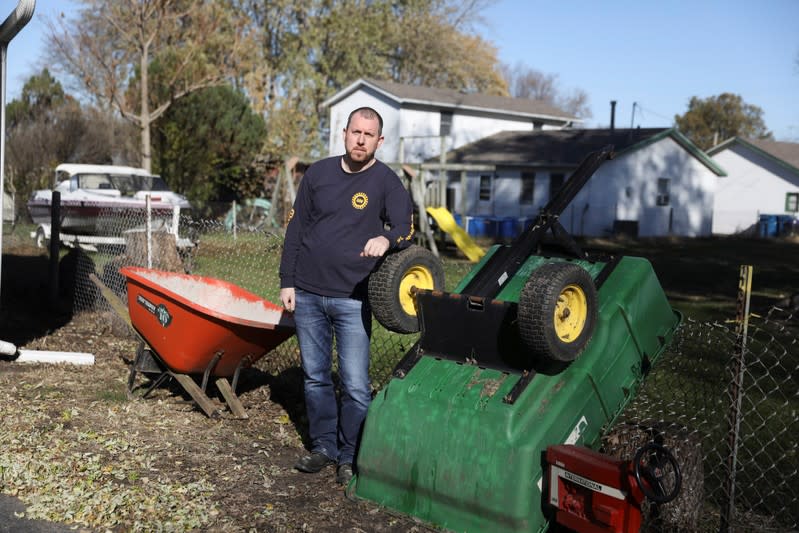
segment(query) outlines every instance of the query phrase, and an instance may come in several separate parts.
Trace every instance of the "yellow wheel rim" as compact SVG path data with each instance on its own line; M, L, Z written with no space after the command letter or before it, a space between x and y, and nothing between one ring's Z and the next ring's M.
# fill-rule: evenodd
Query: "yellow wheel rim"
M561 341L565 343L569 343L575 341L583 331L588 314L587 299L583 290L577 285L572 284L565 287L561 292L558 298L554 313L554 326L556 334Z
M419 266L414 266L407 270L400 281L399 294L399 298L400 304L404 312L412 316L416 316L416 311L414 302L414 298L411 292L411 288L415 286L420 289L426 289L430 290L434 289L434 281L432 272L427 268Z

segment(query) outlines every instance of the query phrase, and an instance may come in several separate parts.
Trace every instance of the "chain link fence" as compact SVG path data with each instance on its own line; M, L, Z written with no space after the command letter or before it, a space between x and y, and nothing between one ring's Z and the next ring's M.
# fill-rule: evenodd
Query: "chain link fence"
M628 459L643 443L655 440L673 451L684 472L683 490L677 500L660 508L647 509L647 531L799 531L799 454L796 437L799 431L799 327L796 310L772 308L766 315L751 315L743 364L735 364L741 341L734 323L706 323L685 319L669 349L662 355L633 400L604 435L603 452ZM114 237L118 240L84 244L69 250L61 260L62 287L73 299L75 311L99 310L125 332L124 324L89 277L93 273L118 295L124 297L125 283L118 270L121 265L137 265L214 277L228 281L277 303L280 287L277 274L282 244L282 231L255 205L235 207L229 205L205 206L203 219L182 214L177 218L165 217L148 228L140 212L122 220L117 212L98 225L98 237ZM377 391L390 379L394 366L415 343L419 335L400 335L387 331L375 321L372 345L372 382ZM277 373L299 367L299 350L293 337L255 363L261 371ZM468 264L448 265L448 291L470 270ZM732 416L731 405L736 405L735 375L739 368L742 374L739 414Z
M90 276L94 275L124 301L126 280L119 270L122 266L130 265L218 278L237 285L274 303L279 303L279 280L277 275L283 240L282 232L267 216L267 206L255 203L243 204L207 204L202 207L203 219L184 213L174 217L172 212L155 212L151 213L149 230L145 210L123 212L100 209L96 234L85 236L62 235L66 251L59 263L61 294L73 303L73 310L78 313L87 310L101 311L115 331L125 331L125 322L108 302ZM373 325L373 355L371 369L373 386L377 391L386 383L395 365L416 341L418 335L401 335L388 331L375 321ZM299 366L299 352L295 338L291 338L256 363L259 368L273 373Z
M604 438L605 452L619 456L629 455L631 443L654 439L671 448L683 470L684 484L682 493L675 502L665 505L653 526L659 524L662 531L720 531L755 532L799 530L799 456L796 437L799 426L799 324L796 314L773 307L765 316L752 315L749 320L748 343L744 358L740 416L736 416L734 387L740 338L733 324L698 322L688 319L680 328L671 347L660 359L636 396Z

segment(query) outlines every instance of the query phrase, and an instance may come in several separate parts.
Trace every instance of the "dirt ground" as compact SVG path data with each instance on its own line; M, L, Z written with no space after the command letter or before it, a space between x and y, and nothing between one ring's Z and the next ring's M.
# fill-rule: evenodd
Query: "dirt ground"
M315 476L294 471L293 463L304 451L305 419L297 368L273 373L264 365L244 371L237 392L250 418L236 420L228 410L215 420L207 417L174 385L159 388L143 399L140 391L131 399L126 392L130 365L138 343L109 313L85 312L73 315L67 305L51 306L47 282L49 269L46 254L25 244L4 243L0 313L0 339L27 349L61 351L92 351L96 361L93 366L30 364L0 360L0 493L17 497L26 505L25 518L42 519L73 525L84 531L316 531L391 532L428 531L425 525L383 509L370 502L351 500L334 480L335 472L332 467ZM148 382L139 377L137 386Z

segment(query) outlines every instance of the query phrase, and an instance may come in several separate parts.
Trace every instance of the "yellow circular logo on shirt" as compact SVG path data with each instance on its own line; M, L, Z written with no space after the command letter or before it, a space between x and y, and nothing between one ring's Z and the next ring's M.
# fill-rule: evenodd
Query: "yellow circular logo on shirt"
M288 216L288 221L291 221L293 218L295 212L293 208L292 208L289 213Z
M368 202L368 198L366 194L361 192L359 192L352 196L352 206L357 209L363 209L367 206Z

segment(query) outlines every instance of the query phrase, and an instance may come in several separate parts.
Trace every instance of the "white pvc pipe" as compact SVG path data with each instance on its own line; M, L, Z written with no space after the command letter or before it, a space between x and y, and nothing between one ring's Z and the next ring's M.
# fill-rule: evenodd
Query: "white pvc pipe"
M27 350L23 349L19 351L19 356L14 359L15 362L32 363L65 363L79 365L93 365L95 359L93 354L88 353Z
M75 352L42 351L34 350L19 349L12 343L0 340L0 355L9 356L13 357L12 362L47 363L67 363L81 365L90 365L94 364L94 355L89 353Z
M9 342L4 341L0 341L0 355L7 355L11 356L16 355L17 351L17 347L13 344Z

